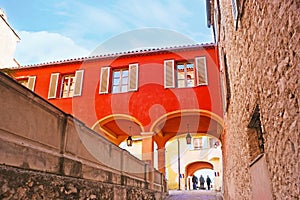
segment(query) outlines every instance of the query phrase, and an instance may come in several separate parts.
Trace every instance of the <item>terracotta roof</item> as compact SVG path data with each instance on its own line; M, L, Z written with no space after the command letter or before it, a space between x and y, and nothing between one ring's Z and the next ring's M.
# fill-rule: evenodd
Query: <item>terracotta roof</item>
M149 48L138 50L131 50L122 52L114 53L110 53L102 55L88 56L87 57L75 58L61 60L42 63L17 67L13 68L16 69L29 68L36 67L40 67L50 65L54 65L67 63L71 63L78 62L95 60L102 59L112 59L116 57L125 56L132 56L145 55L155 53L174 51L183 51L196 48L206 48L213 47L217 44L213 43L206 43L204 44L195 44L179 46L168 47L156 48Z

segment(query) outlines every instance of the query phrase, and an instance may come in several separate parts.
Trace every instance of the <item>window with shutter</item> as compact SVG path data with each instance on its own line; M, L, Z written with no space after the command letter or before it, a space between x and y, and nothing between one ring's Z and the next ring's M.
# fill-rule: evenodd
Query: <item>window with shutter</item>
M130 64L129 67L129 84L128 91L136 91L138 88L138 64Z
M16 78L18 82L26 87L31 90L34 91L36 76L21 76L23 77L18 77Z
M175 87L174 74L174 60L165 60L164 63L164 87L167 88L173 88Z
M75 82L74 95L72 96L81 96L82 91L82 87L83 81L84 70L77 70L75 76Z
M193 141L193 146L195 150L203 149L203 142L202 137L198 138L194 138Z
M51 74L51 75L48 94L48 99L55 98L56 98L57 89L59 76L59 73L55 73Z
M31 90L34 91L35 84L36 76L29 76L28 81L27 87Z
M238 0L232 0L232 10L234 21L234 25L235 29L237 29L238 15L239 15L238 6Z
M197 83L198 87L200 85L207 85L208 83L207 76L206 59L205 57L200 57L196 58L196 63L197 79Z
M110 71L110 67L105 67L101 68L100 80L99 93L100 94L104 94L108 93L109 85L109 79Z
M256 105L256 106L253 112L252 116L248 125L248 142L249 146L250 162L253 163L260 155L264 153L264 142L265 142L262 130L262 127L260 119L260 112L259 105Z

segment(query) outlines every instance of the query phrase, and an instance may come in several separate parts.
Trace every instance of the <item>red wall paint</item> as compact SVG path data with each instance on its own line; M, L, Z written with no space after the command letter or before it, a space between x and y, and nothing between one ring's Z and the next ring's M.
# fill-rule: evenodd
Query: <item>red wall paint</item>
M222 117L222 109L219 70L216 48L213 45L208 47L188 48L184 48L180 51L171 50L168 52L162 51L158 53L148 52L144 55L121 56L113 58L103 58L85 61L65 62L41 65L41 66L16 69L16 77L32 75L37 76L35 88L35 92L64 111L73 115L91 127L95 123L103 117L113 114L127 114L132 116L142 123L144 127L149 128L156 119L168 112L183 109L201 109L210 111ZM200 56L206 56L208 80L208 86L200 86L192 88L180 88L164 89L164 60L175 59L175 61L192 60ZM99 94L99 89L100 69L104 66L110 66L113 68L117 68L121 66L127 66L133 63L139 63L138 90L139 91L115 94ZM84 75L82 93L80 97L48 99L48 91L51 73L58 72L62 74L74 73L78 69L84 69Z

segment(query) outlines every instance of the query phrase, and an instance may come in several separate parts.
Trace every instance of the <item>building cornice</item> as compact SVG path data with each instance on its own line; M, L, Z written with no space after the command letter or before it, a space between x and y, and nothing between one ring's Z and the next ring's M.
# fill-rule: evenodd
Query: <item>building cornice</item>
M159 54L163 54L173 52L181 52L193 50L198 49L206 49L215 48L216 44L212 43L208 43L204 44L196 44L180 46L169 47L159 48L151 48L138 50L134 50L115 53L110 53L102 55L88 56L86 57L67 59L37 64L21 66L13 69L17 69L15 70L22 69L40 67L44 67L58 65L67 64L71 64L83 62L92 62L100 60L110 60L120 58L136 57L143 56Z

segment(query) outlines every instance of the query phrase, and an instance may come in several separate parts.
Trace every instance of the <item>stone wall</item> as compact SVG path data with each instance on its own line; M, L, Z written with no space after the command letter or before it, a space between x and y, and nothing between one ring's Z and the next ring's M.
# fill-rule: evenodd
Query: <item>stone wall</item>
M154 192L150 190L134 187L130 187L123 185L116 185L108 183L66 176L62 176L53 174L27 170L6 166L0 165L0 199L76 199L85 199L89 200L94 199L108 200L141 199L139 198L150 200L157 199Z
M299 113L300 99L300 2L291 0L271 1L253 0L255 1L238 0L239 19L237 28L235 30L231 1L225 0L214 1L216 6L219 1L219 22L217 30L219 34L218 43L221 66L223 73L227 70L228 74L227 87L230 87L230 92L227 111L225 115L225 121L226 131L222 137L224 158L224 199L255 199L257 189L255 183L262 178L250 167L251 161L249 154L248 125L256 105L260 107L260 116L261 126L265 143L265 151L261 158L265 164L259 161L259 165L266 165L266 172L264 172L264 181L266 181L266 192L271 194L270 199L299 199L300 193L299 161L300 157L300 117Z
M0 73L0 111L0 168L1 172L0 183L0 199L97 199L162 199L167 191L164 176L152 167L107 140L87 127L81 122L72 116L66 114L4 74Z

